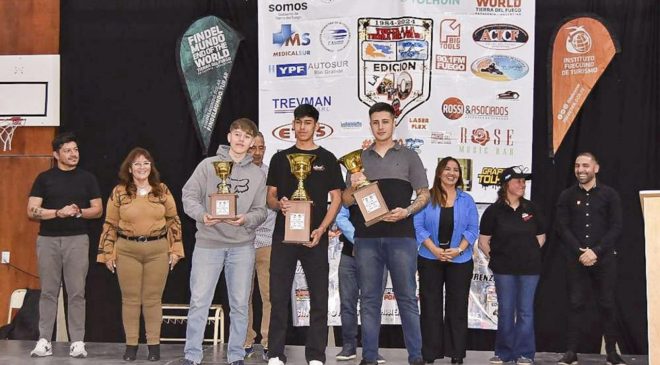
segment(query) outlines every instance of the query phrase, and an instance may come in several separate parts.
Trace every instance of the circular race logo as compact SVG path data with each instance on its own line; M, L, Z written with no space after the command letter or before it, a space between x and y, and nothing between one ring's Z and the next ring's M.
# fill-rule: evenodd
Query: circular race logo
M320 33L320 40L322 45L327 51L334 52L340 51L347 47L350 40L350 33L349 29L347 25L341 22L332 22L323 27Z

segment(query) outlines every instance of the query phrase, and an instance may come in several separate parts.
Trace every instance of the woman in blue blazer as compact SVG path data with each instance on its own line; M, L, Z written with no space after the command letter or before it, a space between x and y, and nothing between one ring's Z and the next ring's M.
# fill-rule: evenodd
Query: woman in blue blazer
M414 216L414 223L419 249L418 262L422 341L422 355L427 364L446 356L451 357L451 363L462 364L466 353L468 297L473 270L472 251L473 245L478 236L478 215L476 206L472 197L461 190L463 185L462 174L459 162L451 157L446 157L438 163L431 192L431 202L421 211ZM443 289L446 290L445 312L443 316Z

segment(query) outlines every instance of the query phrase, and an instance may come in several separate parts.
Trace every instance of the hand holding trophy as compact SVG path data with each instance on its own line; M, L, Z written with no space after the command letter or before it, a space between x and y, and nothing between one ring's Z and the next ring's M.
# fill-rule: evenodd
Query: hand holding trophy
M284 243L299 244L309 244L311 241L310 237L311 231L312 208L313 202L310 198L304 187L304 180L308 177L311 172L313 162L317 156L310 154L296 153L287 155L292 173L298 180L298 186L292 195L289 201L290 205L285 218L285 232Z
M365 180L357 186L353 195L365 221L365 225L368 227L382 220L383 217L389 213L389 210L380 191L376 182L371 182ZM353 174L364 171L361 158L362 153L362 149L358 149L347 154L339 159L339 162L346 168L349 173Z
M227 184L228 177L230 176L233 165L233 161L216 161L212 163L214 167L216 175L220 178L221 182L217 185L218 191L209 195L210 199L210 204L209 215L215 219L232 219L236 217L236 210L237 194L231 193Z

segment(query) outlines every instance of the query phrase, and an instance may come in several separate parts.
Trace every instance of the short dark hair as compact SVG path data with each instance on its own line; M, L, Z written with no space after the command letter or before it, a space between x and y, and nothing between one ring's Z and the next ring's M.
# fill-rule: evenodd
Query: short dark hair
M576 159L582 156L585 156L590 158L597 164L598 164L598 160L594 154L590 152L587 151L579 153L576 157Z
M294 113L294 119L298 120L304 117L311 117L316 122L318 122L319 116L319 111L313 106L309 104L300 104L299 106L295 108Z
M73 132L65 132L57 135L55 137L52 142L52 147L53 151L57 152L64 144L71 142L76 142L77 145L78 143L77 138Z
M396 116L394 108L389 104L384 102L378 102L376 103L370 107L369 112L369 114L370 118L372 114L378 112L384 112L382 111L389 112L394 118L395 114Z

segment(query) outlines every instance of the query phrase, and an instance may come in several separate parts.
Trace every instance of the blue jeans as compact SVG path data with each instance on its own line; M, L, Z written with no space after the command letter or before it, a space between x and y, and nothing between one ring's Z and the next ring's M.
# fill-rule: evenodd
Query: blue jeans
M379 335L381 319L381 309L384 292L382 282L385 266L389 270L402 324L405 345L408 352L408 362L421 359L421 338L420 321L416 293L417 243L415 239L403 237L384 237L382 238L356 238L356 259L358 266L359 286L361 290L361 307L362 331L363 359L372 362L377 360L379 343Z
M255 257L255 250L253 245L226 249L222 248L214 249L195 247L193 254L190 282L191 295L186 334L186 339L184 351L185 358L200 364L203 358L202 344L210 306L214 296L218 280L224 266L230 310L230 329L227 353L227 359L229 363L244 359L245 353L243 347L247 332L248 314L248 307Z
M498 304L498 325L495 346L495 355L499 357L504 361L515 361L522 356L533 360L535 355L534 308L535 291L539 280L539 275L514 275L494 274Z
M357 308L359 296L359 288L356 258L341 253L338 271L340 303L340 312L342 328L342 349L355 353L357 348L357 337L358 327ZM387 271L383 271L383 277L382 288L383 292L387 281Z

